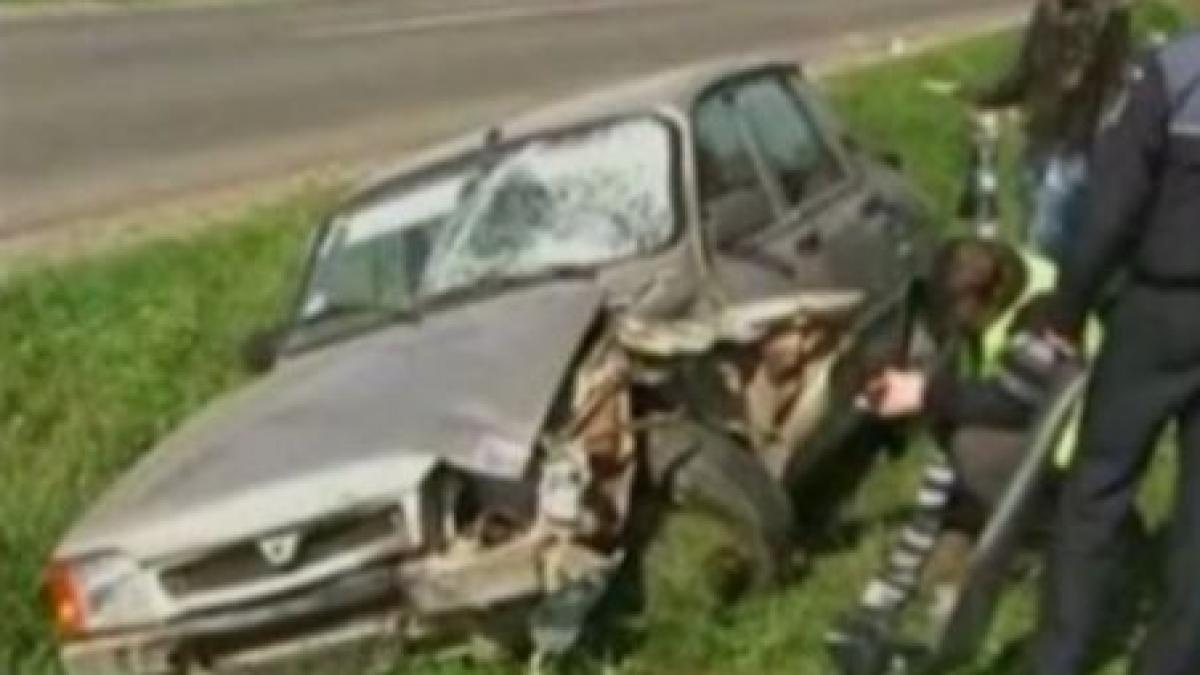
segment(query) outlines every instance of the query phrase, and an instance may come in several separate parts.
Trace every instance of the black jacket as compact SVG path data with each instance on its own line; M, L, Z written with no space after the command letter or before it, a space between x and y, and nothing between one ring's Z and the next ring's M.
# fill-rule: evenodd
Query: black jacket
M1073 6L1069 0L1040 0L1024 36L1018 56L1010 70L996 82L971 96L977 105L987 108L1007 107L1020 104L1025 106L1028 153L1036 155L1058 150L1084 152L1091 143L1100 117L1107 101L1119 86L1132 43L1130 13L1126 7L1116 5L1113 0L1092 0Z
M1053 321L1060 330L1078 335L1085 317L1117 270L1128 269L1134 279L1150 285L1200 288L1200 31L1176 40L1132 70L1126 90L1105 120L1093 153L1093 175L1088 190L1087 221L1066 256L1054 302Z
M925 393L924 409L935 431L944 433L970 426L977 426L1018 431L1025 430L1064 383L1070 381L1083 365L1078 356L1056 342L1039 337L1044 319L1041 314L1045 307L1040 296L1019 311L1017 321L996 364L986 372L981 364L984 359L978 341L962 342L966 349L955 350L969 354L974 365L965 369L947 360L932 374Z
M1035 409L1010 393L997 380L966 377L945 366L933 374L927 387L924 407L932 428L945 431L971 426L1019 430L1025 428L1034 417Z

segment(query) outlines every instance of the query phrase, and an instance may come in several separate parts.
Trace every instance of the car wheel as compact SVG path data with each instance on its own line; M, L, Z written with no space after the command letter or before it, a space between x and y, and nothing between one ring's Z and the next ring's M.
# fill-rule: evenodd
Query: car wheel
M777 587L794 563L795 524L792 506L782 488L752 454L729 437L695 424L674 424L650 435L650 454L660 451L676 459L667 467L659 466L655 481L662 506L657 522L647 541L643 557L643 574L649 595L707 595L692 601L723 606L733 599Z

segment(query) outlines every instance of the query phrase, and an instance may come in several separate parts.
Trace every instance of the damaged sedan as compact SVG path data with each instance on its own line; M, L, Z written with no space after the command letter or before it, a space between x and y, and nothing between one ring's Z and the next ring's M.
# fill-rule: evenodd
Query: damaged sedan
M780 581L792 556L796 525L787 485L817 467L856 423L849 404L862 373L912 348L916 296L931 246L918 202L894 169L857 146L828 114L794 62L758 60L688 68L551 108L423 154L358 191L330 216L315 237L296 303L281 327L258 337L253 357L263 376L190 420L127 473L63 538L47 573L47 590L68 671L75 675L295 671L300 661L344 652L389 662L411 651L478 648L545 658L570 650L617 571L639 556L645 538L631 534L650 492L674 508L706 511L730 531L756 588Z

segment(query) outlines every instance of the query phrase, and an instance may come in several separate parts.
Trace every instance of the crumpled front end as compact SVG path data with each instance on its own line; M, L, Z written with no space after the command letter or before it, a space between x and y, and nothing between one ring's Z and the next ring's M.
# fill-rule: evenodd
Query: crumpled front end
M390 467L405 476L390 499L355 505L312 521L294 523L256 537L141 562L116 550L57 563L50 589L64 641L62 656L69 673L186 673L188 668L227 671L279 661L290 661L309 652L326 651L337 643L394 633L396 624L389 616L395 604L398 562L419 555L436 541L438 514L446 510L440 488L453 474L436 457L412 457Z
M255 538L133 565L119 581L121 588L138 586L141 605L126 612L143 622L84 627L63 646L63 659L71 675L144 674L191 672L297 672L297 664L334 658L342 671L347 658L391 661L406 652L488 646L488 650L532 650L539 654L563 652L575 643L587 614L623 557L622 536L629 509L635 466L630 383L620 350L603 341L578 361L536 447L535 460L523 478L478 472L433 456L410 456L405 489L389 501L355 505L350 511L280 529ZM89 615L119 588L101 583L89 597L75 598Z

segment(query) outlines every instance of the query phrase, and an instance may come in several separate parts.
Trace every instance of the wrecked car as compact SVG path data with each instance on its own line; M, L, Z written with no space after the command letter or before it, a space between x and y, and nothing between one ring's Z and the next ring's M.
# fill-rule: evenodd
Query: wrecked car
M785 483L816 465L816 437L835 438L854 423L850 403L862 372L910 346L915 298L931 246L918 201L892 166L860 148L829 114L795 62L760 59L692 67L562 104L419 155L353 194L319 227L294 307L281 327L257 342L262 376L185 423L126 474L61 540L47 574L47 592L69 673L256 672L320 655L371 653L389 659L410 651L484 645L542 656L569 650L616 570L639 553L629 532L647 485L676 508L700 508L716 514L740 543L757 585L776 582L786 567L795 527Z

